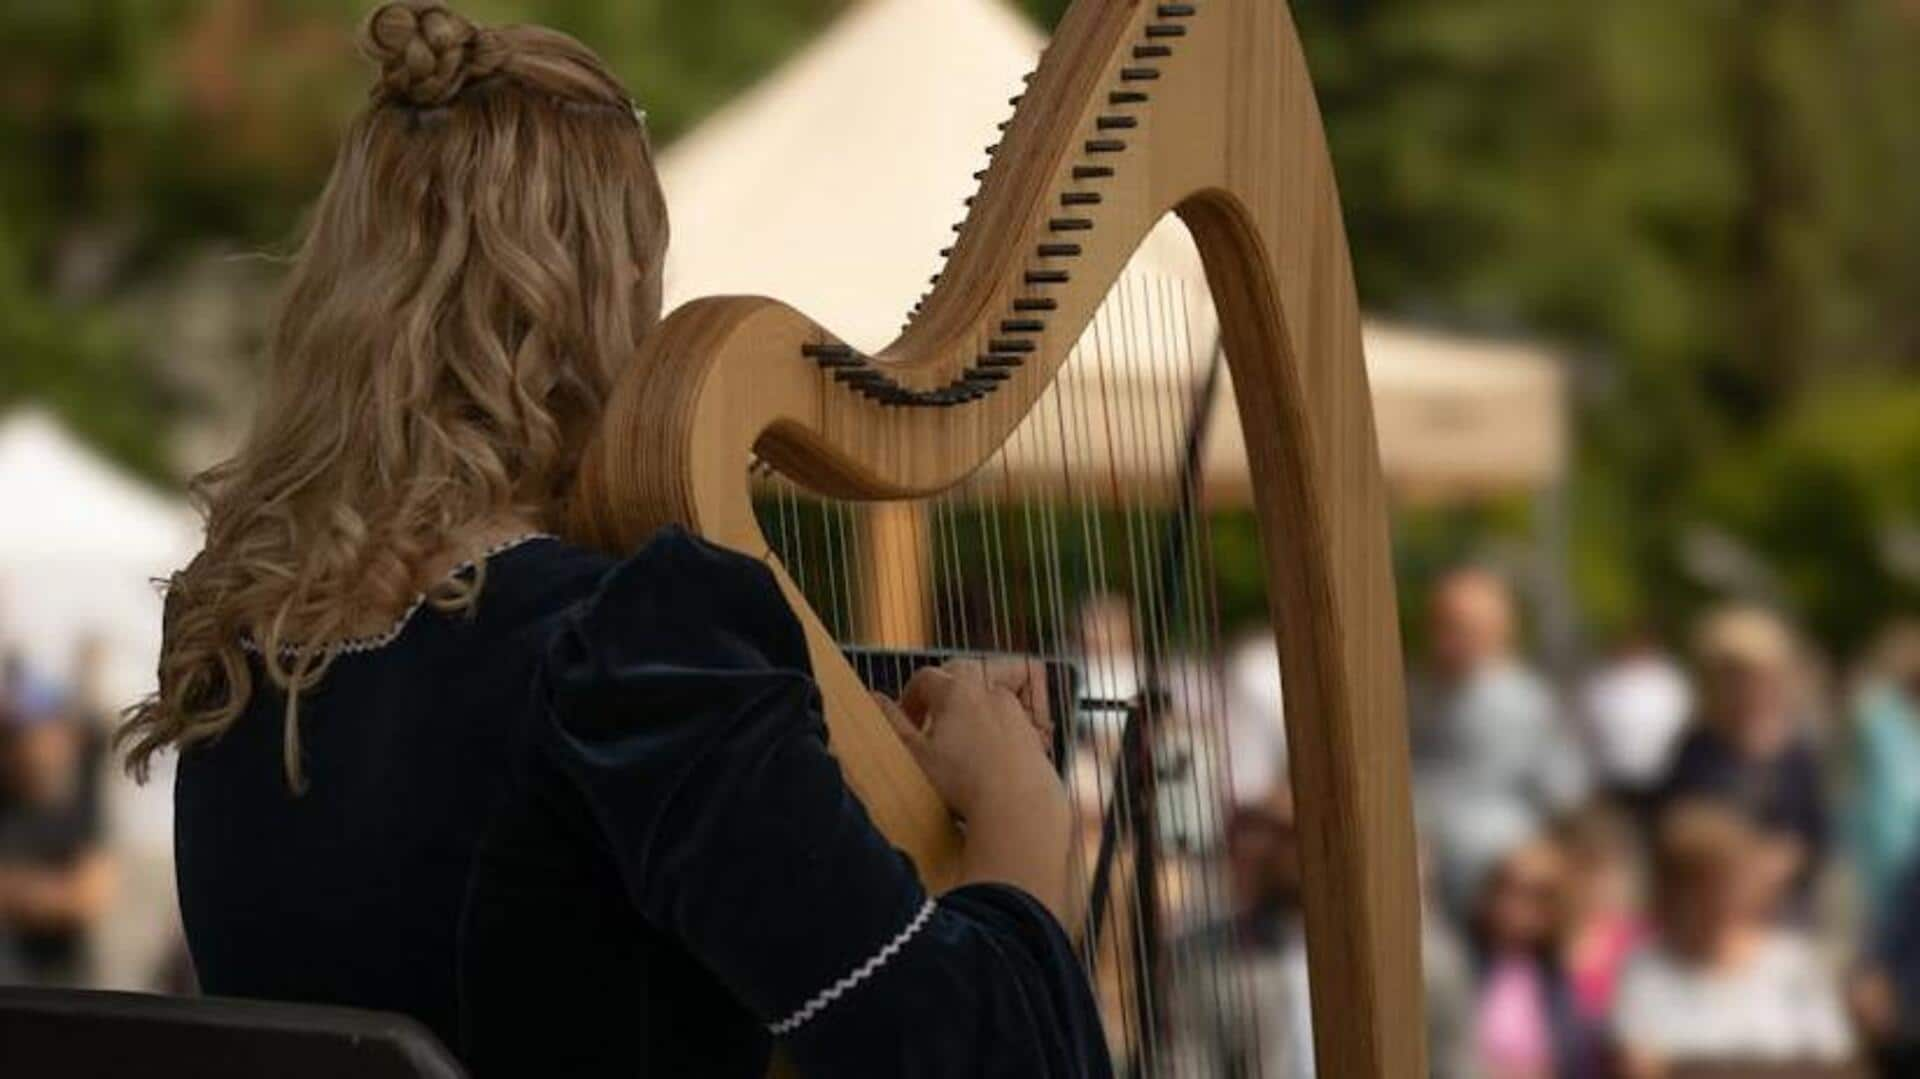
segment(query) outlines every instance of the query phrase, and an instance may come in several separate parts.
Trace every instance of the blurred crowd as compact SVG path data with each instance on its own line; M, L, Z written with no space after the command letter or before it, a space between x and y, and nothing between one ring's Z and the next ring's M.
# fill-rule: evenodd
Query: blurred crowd
M1511 1079L1716 1075L1920 1075L1920 625L1892 626L1870 656L1825 657L1786 620L1759 607L1710 610L1683 643L1630 634L1577 678L1551 679L1529 661L1513 593L1496 574L1466 567L1436 582L1409 675L1409 725L1425 886L1424 951L1429 1040L1435 1075ZM96 936L119 887L140 887L137 864L115 850L101 796L118 777L108 758L111 711L89 689L85 649L61 681L30 669L0 645L0 983L98 985ZM1228 652L1221 705L1234 808L1210 836L1180 818L1171 793L1162 812L1175 849L1213 848L1227 864L1235 958L1251 988L1252 1016L1221 1016L1222 999L1178 1001L1195 1074L1313 1075L1304 936L1300 926L1301 865L1271 639L1255 633ZM1081 639L1110 660L1086 663L1094 697L1124 698L1139 681L1124 608L1092 605ZM1219 961L1220 927L1181 927L1172 959ZM176 943L146 981L150 988L191 985ZM1235 1025L1260 1031L1236 1042Z
M1536 669L1521 646L1514 597L1498 575L1467 567L1444 576L1430 595L1423 653L1411 662L1409 720L1423 861L1428 1034L1435 1075L1519 1079L1712 1075L1920 1075L1920 628L1899 625L1845 673L1773 611L1733 605L1708 612L1676 649L1644 634L1628 636L1582 676L1559 684ZM1282 768L1251 761L1266 790L1241 785L1226 841L1250 942L1277 964L1305 971L1298 911L1298 843ZM1312 1058L1301 1049L1309 1012L1303 975L1292 984L1270 981L1262 1007L1264 1075L1309 1076ZM1238 770L1272 711L1229 710Z
M102 786L106 772L107 720L87 686L88 656L84 648L72 677L60 685L30 670L18 654L0 649L0 984L84 985L93 983L91 936L105 916L116 887L115 865L107 844Z

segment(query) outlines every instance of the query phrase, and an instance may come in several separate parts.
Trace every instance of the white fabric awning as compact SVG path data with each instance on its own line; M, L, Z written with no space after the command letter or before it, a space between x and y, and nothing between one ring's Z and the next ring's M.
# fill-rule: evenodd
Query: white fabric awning
M0 418L0 642L20 650L32 666L49 677L65 678L81 641L94 640L104 649L101 688L114 702L128 702L152 690L159 643L161 601L154 583L189 560L200 544L197 519L184 503L168 498L106 463L45 412L27 409Z

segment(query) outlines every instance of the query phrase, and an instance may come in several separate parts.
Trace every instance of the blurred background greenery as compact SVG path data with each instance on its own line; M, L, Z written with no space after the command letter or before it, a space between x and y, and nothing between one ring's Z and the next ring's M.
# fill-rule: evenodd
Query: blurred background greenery
M1676 625L1708 593L1739 590L1780 602L1835 650L1850 651L1890 614L1920 602L1920 195L1920 4L1904 0L1614 0L1599 5L1470 0L1300 0L1295 5L1326 112L1366 307L1430 321L1552 337L1577 354L1578 468L1571 490L1572 572L1589 630ZM186 433L246 383L252 349L201 347L258 327L278 256L323 177L335 135L367 85L346 32L365 5L347 0L8 0L0 19L0 410L27 399L47 404L93 443L156 482L173 486L207 454ZM481 19L545 21L593 42L647 105L656 137L668 142L776 64L854 0L532 0L467 4ZM1406 511L1398 527L1409 572L1469 554L1528 527L1526 507L1499 503ZM1025 0L1036 19L1056 19L1067 0Z

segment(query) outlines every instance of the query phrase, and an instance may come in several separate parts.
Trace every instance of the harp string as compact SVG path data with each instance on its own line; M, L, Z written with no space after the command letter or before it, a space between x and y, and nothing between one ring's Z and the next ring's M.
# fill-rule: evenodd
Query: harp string
M1199 503L1207 446L1223 359L1217 343L1204 355L1194 348L1191 311L1185 291L1169 281L1160 286L1168 317L1159 324L1165 337L1158 353L1171 368L1175 356L1186 358L1185 368L1168 371L1169 384L1175 388L1179 421L1172 417L1164 434L1178 450L1177 498L1172 538L1184 546L1180 556L1169 561L1176 573L1166 587L1177 592L1176 615L1183 620L1190 653L1222 656L1213 605L1209 516ZM1224 817L1227 811L1226 799L1199 797L1202 791L1232 791L1231 768L1226 751L1224 672L1215 666L1181 682L1189 696L1185 732L1196 771L1191 788L1195 793L1197 825L1205 849L1219 851L1225 839ZM1235 1027L1248 1038L1248 1056L1260 1060L1259 1014L1245 979L1234 977L1218 963L1199 964L1212 978L1201 988L1207 1013L1236 1017ZM1240 955L1244 946L1219 867L1202 864L1199 874L1207 908L1225 916L1229 955ZM1218 717L1218 722L1204 721L1202 717Z
M1221 651L1196 618L1197 606L1211 591L1197 572L1201 551L1194 529L1206 516L1198 501L1204 465L1205 439L1210 420L1211 367L1203 372L1189 333L1190 314L1184 290L1164 280L1149 293L1162 315L1152 322L1158 337L1148 357L1158 382L1169 388L1160 415L1159 437L1173 469L1167 480L1172 513L1160 535L1169 550L1162 553L1160 582L1166 614L1167 654L1218 656ZM1220 789L1222 755L1217 751L1224 724L1218 670L1187 661L1177 670L1181 717L1178 725L1187 772L1184 778L1192 821L1182 862L1185 888L1198 890L1201 907L1217 920L1230 914L1224 879L1208 858L1223 839L1224 799L1209 796ZM1184 953L1174 960L1191 983L1182 988L1187 1011L1209 1014L1251 1014L1236 986L1245 986L1219 963L1197 962ZM1191 1014L1179 1026L1191 1036L1195 1023Z
M959 633L959 608L955 590L954 565L949 539L949 530L945 527L949 496L944 494L931 502L929 520L936 549L941 588L935 600L941 611L940 623L935 643L945 648L956 646Z
M950 648L959 651L977 651L978 647L973 641L969 611L969 589L965 578L963 561L959 550L957 518L957 491L941 498L939 504L943 513L944 525L941 530L942 545L947 562L947 578L952 626L948 643Z
M1154 710L1151 750L1155 781L1152 792L1158 835L1151 838L1170 850L1159 862L1167 868L1157 885L1171 893L1161 907L1183 910L1195 871L1188 853L1194 846L1191 830L1200 813L1200 789L1184 771L1193 763L1188 724L1192 714L1185 668L1175 666L1174 612L1165 577L1172 557L1157 507L1178 494L1161 478L1163 469L1170 481L1180 470L1179 459L1165 444L1167 393L1127 394L1135 428L1133 438L1145 482L1136 486L1135 514L1141 548L1136 586L1146 630L1141 650L1145 668L1144 687ZM1122 311L1127 314L1129 361L1142 366L1159 391L1160 365L1166 359L1159 336L1165 317L1147 280L1133 279L1124 290ZM1160 1009L1169 1028L1175 1003L1192 995L1193 965L1171 961L1164 944L1153 959L1166 970L1156 981L1168 987ZM1177 922L1161 933L1162 940L1183 935ZM1167 519L1178 520L1177 501Z
M1108 549L1096 486L1098 475L1075 485L1072 465L1079 460L1096 461L1091 434L1097 421L1085 407L1072 407L1062 419L1063 435L1061 464L1066 491L1077 498L1085 576L1079 595L1079 613L1084 615L1078 650L1092 697L1113 699L1124 693L1118 655L1085 632L1094 624L1087 605L1113 593L1106 563ZM1097 897L1087 923L1087 959L1118 1030L1115 1049L1123 1061L1151 1048L1149 1041L1154 1022L1148 1002L1140 997L1131 932L1138 923L1134 889L1124 887ZM1124 874L1124 863L1133 849L1131 812L1118 755L1118 740L1110 722L1088 724L1076 779L1092 779L1093 796L1080 814L1097 822L1102 834L1093 869ZM1075 358L1074 369L1105 364L1111 315L1097 323ZM1058 399L1074 406L1085 406L1085 394L1060 395ZM1123 923L1124 932L1100 930L1109 921ZM1061 627L1065 629L1069 612L1063 609Z
M1212 596L1201 562L1210 551L1198 533L1207 515L1197 502L1206 463L1206 435L1211 425L1216 358L1202 356L1192 345L1192 321L1185 291L1163 286L1170 314L1164 324L1166 355L1182 355L1188 359L1186 370L1172 372L1183 426L1166 432L1181 449L1181 475L1176 478L1182 511L1174 520L1186 549L1176 565L1184 602L1179 607L1192 649L1203 655L1222 655L1218 640L1207 632L1208 621L1201 610ZM1216 852L1225 835L1223 799L1201 799L1199 791L1233 789L1225 771L1224 722L1195 722L1206 716L1225 716L1225 699L1218 670L1204 670L1182 684L1188 692L1188 752L1196 757L1194 783L1202 847ZM1244 983L1215 964L1203 964L1212 977L1206 988L1209 1012L1231 1014L1258 1022ZM1202 864L1198 873L1207 908L1226 915L1231 905L1225 896L1225 880L1214 865ZM1253 1038L1258 1061L1258 1032Z
M843 642L938 655L1023 655L1078 679L1053 710L1077 823L1071 842L1079 896L1090 909L1079 957L1097 991L1123 1075L1218 1074L1217 1027L1232 1022L1242 1040L1259 1037L1245 978L1220 960L1235 951L1230 894L1221 873L1228 763L1212 523L1198 496L1200 446L1193 429L1214 407L1219 349L1197 350L1190 297L1180 281L1129 276L1118 284L1054 379L1012 431L1005 445L965 482L932 498L910 502L860 504L821 499L762 462L753 464L758 509L769 544L830 630ZM977 407L1014 408L1002 394Z
M1054 429L1048 442L1059 447L1057 461L1063 498L1047 499L1045 506L1054 587L1055 639L1058 657L1065 660L1080 652L1085 660L1085 694L1095 698L1103 696L1110 679L1099 667L1099 656L1072 638L1071 622L1103 573L1093 565L1101 549L1087 539L1094 524L1087 480L1076 483L1073 466L1084 418L1075 407L1079 399L1064 392L1060 379L1048 390ZM1109 791L1103 755L1098 744L1102 727L1083 708L1070 709L1074 728L1069 761L1070 790L1075 794L1076 837L1082 844L1082 876L1090 875L1101 844L1087 851L1085 821L1099 825L1116 793ZM1102 941L1095 928L1111 904L1105 902L1099 910L1088 913L1081 947L1090 982L1100 994L1111 1025L1119 1025L1113 1040L1121 1051L1139 1042L1137 1015L1124 985L1120 948L1107 939L1108 962L1101 962ZM1067 579L1068 561L1062 553L1062 535L1070 540L1075 522L1082 532L1080 551L1085 563L1081 587L1073 592ZM1087 363L1088 347L1084 342L1074 349L1067 367L1075 372ZM1060 513L1076 514L1063 533L1059 520ZM1088 903L1092 901L1091 886L1082 886ZM1088 784L1092 789L1091 799L1083 797Z
M1016 635L1016 621L1007 580L1008 565L1000 522L1003 511L993 507L994 503L976 500L974 514L980 533L982 549L991 552L982 564L988 579L987 597L990 608L990 622L994 626L992 647L999 652L1027 652L1029 643L1023 634ZM1011 407L1010 403L1002 400L993 402L993 407L1004 409ZM985 476L990 476L993 461L989 461ZM995 456L1004 462L1004 450Z
M1111 968L1124 1009L1130 1011L1127 1046L1133 1068L1150 1068L1157 1054L1156 1021L1150 988L1141 977L1147 944L1140 915L1138 889L1129 885L1142 871L1136 787L1128 775L1126 724L1137 716L1137 702L1116 731L1111 723L1094 727L1097 769L1106 762L1111 794L1102 813L1102 845L1096 870L1108 869L1110 886L1119 888L1117 901L1096 886L1090 932L1111 942ZM1111 348L1116 307L1105 303L1095 321L1090 362L1099 387L1091 406L1082 410L1082 438L1091 471L1103 471L1108 504L1124 513L1125 493L1120 481L1110 388ZM1084 513L1092 529L1088 539L1093 572L1089 602L1117 602L1129 618L1126 659L1132 670L1121 669L1122 654L1109 643L1081 642L1104 687L1103 697L1114 701L1136 698L1138 689L1133 645L1137 639L1138 625L1131 622L1131 604L1113 598L1121 595L1108 571L1107 514L1102 506L1092 503ZM1102 935L1101 930L1124 916L1125 923ZM1112 884L1114 871L1120 874L1118 885ZM1099 416L1086 415L1097 407Z
M1110 456L1123 479L1116 484L1123 519L1122 536L1127 552L1126 596L1130 597L1135 709L1136 738L1128 740L1123 729L1119 750L1123 757L1122 781L1133 822L1132 911L1137 927L1129 936L1134 949L1137 992L1147 1019L1138 1069L1150 1074L1159 1072L1165 1017L1164 916L1162 906L1164 835L1160 757L1167 725L1152 577L1155 560L1145 525L1145 505L1155 472L1140 417L1141 395L1118 392L1121 362L1137 366L1139 325L1131 283L1123 280L1111 309L1109 350L1102 371L1102 398L1108 412Z
M1157 611L1155 681L1167 704L1161 740L1172 791L1169 836L1175 848L1173 886L1178 889L1177 906L1186 908L1196 894L1202 909L1212 909L1217 901L1209 877L1194 860L1210 836L1204 776L1197 772L1195 677L1190 660L1178 659L1192 640L1181 632L1183 551L1182 533L1185 466L1172 412L1179 400L1179 379L1172 377L1176 360L1167 335L1172 315L1158 283L1136 281L1139 302L1147 312L1141 328L1146 339L1143 357L1154 385L1165 389L1152 395L1144 409L1151 426L1145 437L1154 445L1156 460L1167 468L1163 496L1173 511L1144 521L1149 545L1149 599ZM1175 993L1168 1010L1177 1012L1181 1003L1210 995L1213 967L1187 962L1183 954L1171 955L1169 982ZM1186 937L1185 927L1177 927L1177 937Z
M1038 496L1031 476L1017 476L1005 453L1000 455L999 466L1002 483L1019 510L1025 552L1024 577L1028 586L1033 650L1051 665L1065 660L1065 651L1059 632L1062 621L1059 583L1047 504ZM1079 707L1069 706L1058 713L1063 727L1057 732L1056 745L1060 747L1058 764L1070 774L1076 762L1072 748L1079 738ZM1013 442L1025 459L1034 460L1042 445L1040 424L1025 422L1016 429ZM1076 867L1084 864L1085 845L1080 827L1074 826L1069 833L1069 863ZM1034 416L1043 418L1049 406L1057 406L1058 394L1050 390L1036 406ZM1085 892L1076 873L1070 900L1077 907L1085 907ZM1048 682L1050 698L1062 688L1069 693L1077 691L1071 686L1057 687ZM1094 972L1084 952L1081 958L1090 982Z
M1142 535L1149 548L1144 562L1149 616L1156 625L1150 634L1149 681L1165 706L1156 739L1162 770L1171 785L1160 793L1174 854L1165 862L1172 870L1167 885L1176 891L1169 906L1175 911L1220 909L1220 896L1202 858L1212 836L1215 816L1196 734L1206 726L1199 696L1200 670L1189 657L1199 642L1184 630L1187 560L1184 527L1190 517L1187 460L1195 443L1188 435L1181 392L1192 357L1175 347L1171 334L1174 315L1166 282L1137 279L1130 290L1136 295L1136 362L1143 363L1156 393L1135 396L1143 422L1142 443L1151 446L1158 498L1142 513ZM1176 1035L1190 1028L1179 1013L1195 1011L1194 1001L1217 1001L1220 971L1216 965L1189 962L1184 949L1163 949L1170 995L1166 1008ZM1175 922L1171 936L1176 940L1190 939L1195 927Z

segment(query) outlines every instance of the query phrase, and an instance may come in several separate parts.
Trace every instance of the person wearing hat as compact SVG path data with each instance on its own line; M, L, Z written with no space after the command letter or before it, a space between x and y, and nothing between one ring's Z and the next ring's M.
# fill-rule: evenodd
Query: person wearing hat
M1818 761L1804 722L1806 689L1798 642L1786 623L1770 612L1754 607L1726 607L1706 615L1694 636L1699 705L1693 722L1652 802L1655 814L1675 802L1704 800L1723 804L1744 816L1762 834L1776 894L1789 917L1805 918L1815 874L1829 837L1829 814Z

